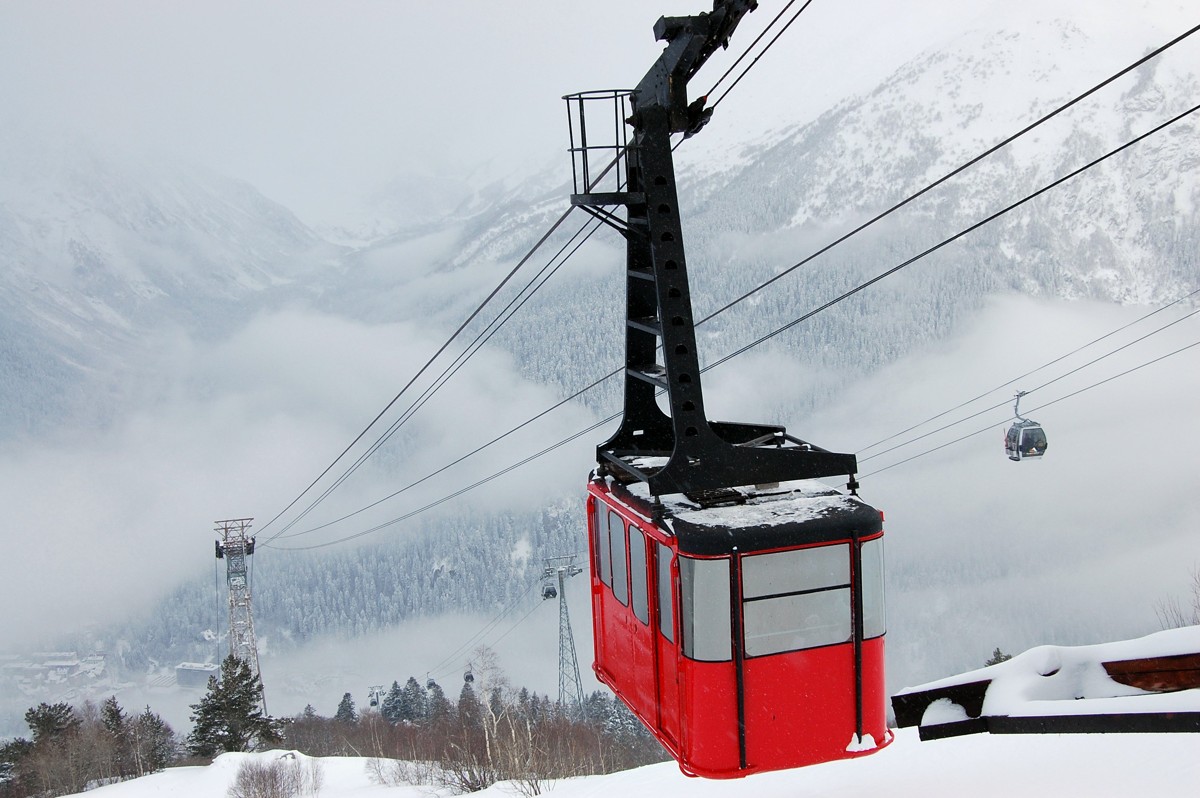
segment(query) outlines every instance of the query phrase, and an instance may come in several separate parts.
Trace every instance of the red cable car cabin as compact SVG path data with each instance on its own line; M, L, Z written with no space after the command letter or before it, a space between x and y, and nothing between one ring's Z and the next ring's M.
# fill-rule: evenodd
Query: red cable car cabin
M875 752L893 739L886 725L884 670L883 535L881 513L858 499L813 481L791 482L770 490L736 489L737 502L703 508L679 494L662 495L656 509L644 483L626 484L592 475L588 500L595 671L670 751L685 774L719 778L738 777L765 770L791 768Z

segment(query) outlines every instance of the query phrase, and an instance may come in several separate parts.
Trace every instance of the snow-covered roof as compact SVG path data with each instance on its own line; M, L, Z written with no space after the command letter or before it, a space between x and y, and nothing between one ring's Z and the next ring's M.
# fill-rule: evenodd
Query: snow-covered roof
M1200 713L1200 687L1167 691L1141 689L1131 684L1138 678L1113 678L1124 664L1135 672L1160 667L1196 668L1190 656L1200 655L1200 625L1167 630L1138 639L1083 646L1039 646L998 664L901 690L892 698L901 724L908 725L902 717L919 711L922 729L981 718L1049 718L1093 716L1097 718L1118 715ZM1175 673L1175 684L1195 683L1196 673L1190 670Z
M611 493L638 515L648 520L660 516L659 526L677 537L681 551L700 554L721 554L736 549L743 552L775 547L813 543L848 537L850 528L862 535L876 534L883 527L879 512L857 497L844 494L824 483L814 480L798 480L770 486L740 486L729 490L726 500L706 506L683 494L665 494L657 497L658 507L645 482L623 484L607 477L605 483Z

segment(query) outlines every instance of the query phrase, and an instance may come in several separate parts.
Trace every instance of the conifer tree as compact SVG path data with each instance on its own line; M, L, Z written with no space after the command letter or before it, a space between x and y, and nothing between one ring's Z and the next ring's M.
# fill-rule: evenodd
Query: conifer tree
M131 774L132 759L129 719L114 695L104 700L100 708L100 721L109 746L108 754L111 758L111 764L117 774L123 776Z
M252 673L247 663L231 654L222 663L220 680L215 675L209 678L207 693L198 704L191 705L193 710L191 719L195 725L187 739L186 748L194 756L211 757L224 752L237 752L253 750L267 744L279 742L281 737L274 720L262 713L262 685L258 676Z
M358 715L351 693L345 693L338 706L334 718L335 721L349 725L355 724L358 720Z
M397 681L393 681L392 685L388 692L381 703L380 710L382 717L388 722L394 725L398 723L403 719L401 710L402 700L402 690Z
M1012 658L1012 655L1003 652L997 647L995 647L991 657L985 661L985 666L995 665L1006 661Z
M170 725L147 705L144 711L128 723L130 742L132 750L136 775L141 776L164 769L175 759L177 751L176 735Z
M464 682L457 705L457 712L458 718L464 729L481 729L483 725L483 708L470 682Z
M65 702L56 703L52 705L42 702L36 707L29 709L24 716L32 734L32 741L35 745L57 739L79 728L81 721L73 708Z
M453 713L453 708L440 685L431 680L428 688L429 696L427 717L432 724L451 719Z
M412 722L424 720L428 714L428 699L426 691L417 681L414 677L410 676L402 690L400 705L400 717L404 720Z

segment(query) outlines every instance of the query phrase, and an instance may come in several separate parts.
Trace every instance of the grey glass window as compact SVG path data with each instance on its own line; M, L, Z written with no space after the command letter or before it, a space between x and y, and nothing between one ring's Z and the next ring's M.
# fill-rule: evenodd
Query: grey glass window
M595 527L597 568L601 581L608 586L612 587L612 573L608 526L603 503L596 501Z
M708 661L728 661L731 657L730 583L728 558L701 560L681 556L679 560L682 601L681 614L681 633L683 654L695 660Z
M630 525L629 532L629 553L630 585L631 589L630 602L635 617L644 624L648 624L649 620L648 607L648 585L646 540L642 531L636 527Z
M745 598L753 598L791 593L850 584L850 559L848 545L839 545L746 556L742 558L743 594Z
M886 632L886 622L884 596L884 559L883 538L879 538L863 543L861 550L864 638L878 637Z
M766 554L744 556L741 561L742 572L744 637L747 656L756 656L847 642L853 637L850 551L849 544L836 545Z
M850 589L846 588L798 594L747 602L744 607L745 644L747 657L848 642L852 635Z
M611 583L615 597L624 605L629 605L629 585L626 558L626 533L624 521L617 513L609 511L609 533L612 579Z
M659 622L660 631L668 641L674 642L674 619L672 595L673 591L671 576L671 549L664 544L656 543L656 575Z

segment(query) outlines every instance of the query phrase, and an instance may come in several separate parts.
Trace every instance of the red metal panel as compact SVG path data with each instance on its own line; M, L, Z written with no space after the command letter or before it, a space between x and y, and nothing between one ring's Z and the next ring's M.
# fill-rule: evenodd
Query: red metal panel
M618 601L611 590L604 585L598 574L593 573L592 582L593 612L593 629L595 644L595 658L594 669L599 679L613 690L656 736L661 737L658 715L658 679L656 674L653 629L635 618L631 607ZM628 526L631 522L654 528L619 503L605 503L619 514ZM590 544L595 551L595 517L593 513L589 517ZM613 563L614 569L628 569L628 546L626 546L626 563ZM607 498L592 485L588 489L601 499ZM648 581L648 575L644 572L633 577Z
M681 733L680 713L679 658L677 645L656 632L658 691L658 722L659 730L671 750L678 750Z
M745 771L739 771L738 729L734 666L732 662L699 662L683 658L680 664L680 673L682 736L680 756L680 766L686 773L715 778L745 775Z
M856 698L853 645L846 644L748 659L745 666L747 701L747 764L750 771L798 767L865 754L891 742L886 727L886 696L884 683L883 638L863 642L863 712L864 732L874 738L874 745L866 740L866 751L856 744Z

